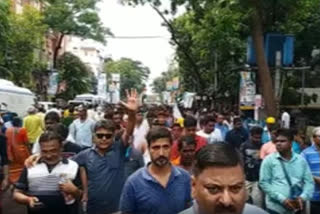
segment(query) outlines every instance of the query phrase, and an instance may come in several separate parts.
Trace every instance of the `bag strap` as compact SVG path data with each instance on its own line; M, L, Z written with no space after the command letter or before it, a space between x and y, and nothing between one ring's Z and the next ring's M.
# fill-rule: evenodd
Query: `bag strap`
M287 181L291 189L292 185L292 184L288 174L285 168L283 161L279 159L279 160L281 164L282 169L285 175Z

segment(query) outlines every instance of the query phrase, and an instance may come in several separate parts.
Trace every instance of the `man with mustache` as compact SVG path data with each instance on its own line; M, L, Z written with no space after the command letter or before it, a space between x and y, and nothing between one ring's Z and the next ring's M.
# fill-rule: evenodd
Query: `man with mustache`
M176 214L190 206L191 202L190 181L190 177L188 172L181 168L177 167L171 165L169 160L172 146L172 139L170 131L164 127L158 127L156 128L152 128L147 135L147 141L151 159L151 163L136 172L127 180L123 190L120 202L120 210L122 214L133 214L137 213L142 214Z
M245 203L247 197L245 183L245 176L243 168L243 164L241 160L240 155L231 145L225 144L212 144L202 148L196 155L193 171L191 186L192 186L192 196L194 199L193 207L189 208L179 214L266 214L266 212L259 208Z

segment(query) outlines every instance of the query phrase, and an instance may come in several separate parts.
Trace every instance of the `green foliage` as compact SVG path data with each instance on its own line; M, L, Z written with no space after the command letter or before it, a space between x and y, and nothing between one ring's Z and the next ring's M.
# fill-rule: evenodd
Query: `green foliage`
M72 35L79 36L85 38L90 38L99 41L104 42L105 40L104 35L110 31L103 27L96 9L96 4L99 0L45 0L48 2L44 10L44 17L45 15L44 23L48 25L50 29L54 32L59 33L66 35Z
M0 1L0 76L2 76L8 72L7 68L4 66L5 60L5 55L6 55L5 51L7 47L7 43L9 27L9 18L8 20L9 13L9 9L10 9L8 1Z
M158 77L153 80L152 85L152 89L154 93L160 94L165 91L166 91L166 85L167 81L172 81L173 78L179 76L179 72L178 68L177 68L172 65L171 65L168 71L166 72L161 73L161 76Z
M120 86L121 88L120 93L121 97L125 97L126 95L125 89L135 88L137 89L139 93L141 93L145 87L145 83L147 80L149 76L150 72L149 68L144 66L141 62L126 58L120 58L122 59L116 61L110 60L106 63L105 68L105 72L107 73L107 77L110 81L111 77L111 73L119 73L120 75Z
M157 0L123 0L132 4L149 4L153 6L158 13L164 20L164 24L168 29L172 36L171 44L176 45L176 57L179 67L179 72L182 83L185 90L191 90L199 93L213 96L215 100L218 98L223 98L226 94L231 95L232 98L236 98L238 93L239 77L235 71L239 70L245 64L246 52L246 39L251 33L252 28L251 24L253 12L257 10L261 17L261 25L263 33L270 32L276 32L296 35L296 64L299 65L298 60L302 57L310 60L310 54L313 46L320 47L320 41L317 37L319 34L320 25L319 21L320 13L318 1L312 0L283 0L279 1L265 0L259 1L257 8L253 6L253 0L170 0L171 6L170 13L166 9L162 10L165 1ZM156 79L154 83L156 90L163 89L163 76ZM187 11L175 19L170 14L176 14L178 7L184 7ZM218 78L218 85L214 86L214 79L215 73ZM290 85L286 84L284 92L289 90ZM217 67L215 64L216 59Z
M89 92L92 90L92 74L90 74L90 71L82 61L76 56L71 53L65 53L59 57L57 64L58 71L59 75L58 78L59 84L66 84L66 90L56 96L63 98L67 100L73 99L76 95Z
M8 78L14 82L19 85L31 85L31 73L34 67L38 62L42 48L44 39L44 35L46 31L46 25L43 24L43 17L40 12L36 9L30 6L25 6L21 14L9 13L7 18L9 22L9 27L7 32L6 45L4 50L5 58L3 63L3 67L7 68L7 72L1 73L2 77Z

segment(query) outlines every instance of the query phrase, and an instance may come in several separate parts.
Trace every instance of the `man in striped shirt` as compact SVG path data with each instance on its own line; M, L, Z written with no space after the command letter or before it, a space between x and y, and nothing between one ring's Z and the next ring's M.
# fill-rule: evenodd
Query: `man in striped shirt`
M308 164L311 170L315 183L315 190L313 194L313 196L311 200L311 214L315 214L320 213L320 127L316 127L313 131L312 133L313 135L311 141L313 142L311 146L305 149L301 154L304 157Z
M54 214L58 213L69 214L76 214L78 206L77 201L81 196L81 190L76 186L80 186L79 167L77 163L71 160L63 159L62 156L62 140L59 134L51 131L47 131L41 135L39 140L41 152L41 159L36 165L30 168L25 168L15 186L13 197L16 202L27 205L29 214Z

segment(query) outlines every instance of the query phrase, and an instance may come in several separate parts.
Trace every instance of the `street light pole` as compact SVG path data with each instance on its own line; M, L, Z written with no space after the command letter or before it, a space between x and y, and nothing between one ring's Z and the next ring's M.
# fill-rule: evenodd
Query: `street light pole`
M301 94L302 92L301 97L301 105L304 105L304 98L305 84L305 70L302 70L302 85Z

